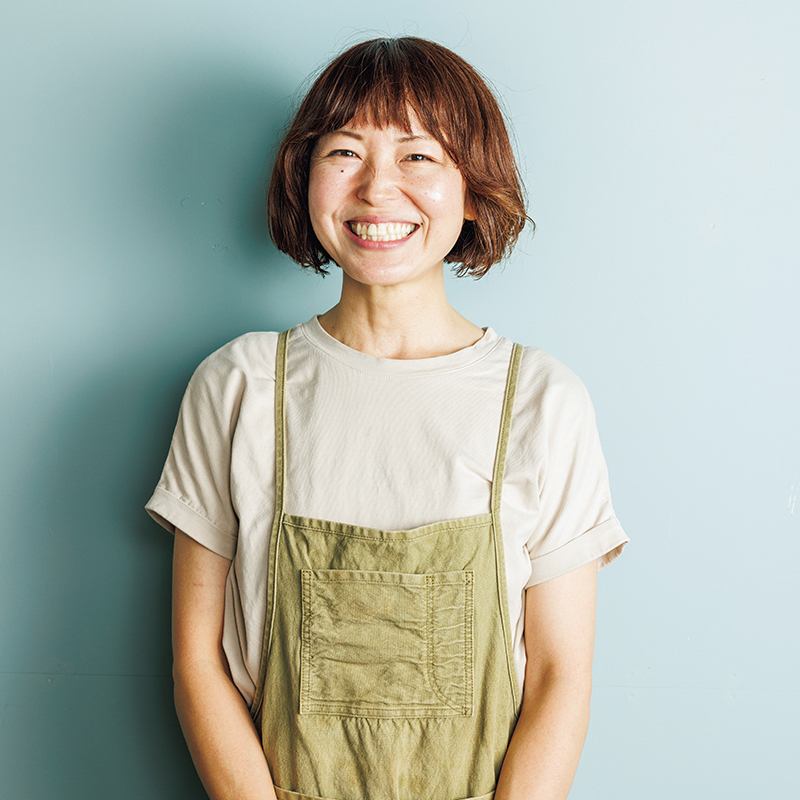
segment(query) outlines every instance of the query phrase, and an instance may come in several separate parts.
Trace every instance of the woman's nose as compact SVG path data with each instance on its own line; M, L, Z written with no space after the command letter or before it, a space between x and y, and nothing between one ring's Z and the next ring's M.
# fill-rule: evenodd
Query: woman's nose
M378 165L369 163L363 165L358 194L359 198L372 205L379 205L396 196L398 189L398 182L401 178L396 167L389 164Z

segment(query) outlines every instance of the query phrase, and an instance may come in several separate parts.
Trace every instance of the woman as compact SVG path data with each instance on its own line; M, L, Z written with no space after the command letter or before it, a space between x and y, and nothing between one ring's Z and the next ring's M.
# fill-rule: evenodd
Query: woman
M510 249L527 219L508 135L495 99L477 73L454 53L429 41L408 37L364 42L346 51L324 70L302 103L278 153L269 193L270 231L278 247L303 265L322 272L331 261L343 270L342 295L336 307L289 332L246 334L205 359L187 389L165 471L147 510L175 535L173 623L176 706L195 763L211 798L333 798L345 800L567 797L588 725L597 569L616 557L627 540L613 514L590 402L575 375L538 349L520 347L460 316L446 301L443 261L457 263L459 273L480 277Z

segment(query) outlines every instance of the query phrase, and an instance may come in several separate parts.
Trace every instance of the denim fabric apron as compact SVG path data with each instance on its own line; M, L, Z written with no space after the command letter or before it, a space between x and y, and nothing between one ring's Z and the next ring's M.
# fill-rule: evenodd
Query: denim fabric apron
M333 800L454 800L491 798L519 710L520 694L514 669L499 511L507 442L522 348L514 344L506 387L493 475L490 514L434 523L410 530L387 531L285 514L284 507L286 472L285 396L288 331L279 337L276 370L276 509L271 538L264 643L257 687L252 709L279 800L322 798Z

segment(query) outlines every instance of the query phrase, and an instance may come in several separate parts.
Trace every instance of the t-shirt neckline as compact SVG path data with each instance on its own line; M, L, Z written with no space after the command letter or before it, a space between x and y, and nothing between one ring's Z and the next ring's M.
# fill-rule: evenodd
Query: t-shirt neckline
M501 343L502 338L489 327L485 328L483 336L472 345L449 354L421 359L393 359L378 357L358 351L349 347L333 337L321 325L317 315L307 322L297 326L300 333L314 346L333 358L361 372L377 374L422 375L460 369L475 363L485 357Z

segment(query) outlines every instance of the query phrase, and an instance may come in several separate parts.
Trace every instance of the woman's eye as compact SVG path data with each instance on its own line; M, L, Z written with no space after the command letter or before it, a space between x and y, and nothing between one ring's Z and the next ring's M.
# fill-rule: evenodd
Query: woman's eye
M356 157L356 154L352 151L342 148L340 149L336 149L330 152L328 155L333 156Z
M411 154L406 157L406 160L411 161L418 162L425 161L429 161L433 160L430 157L423 154L417 154Z

